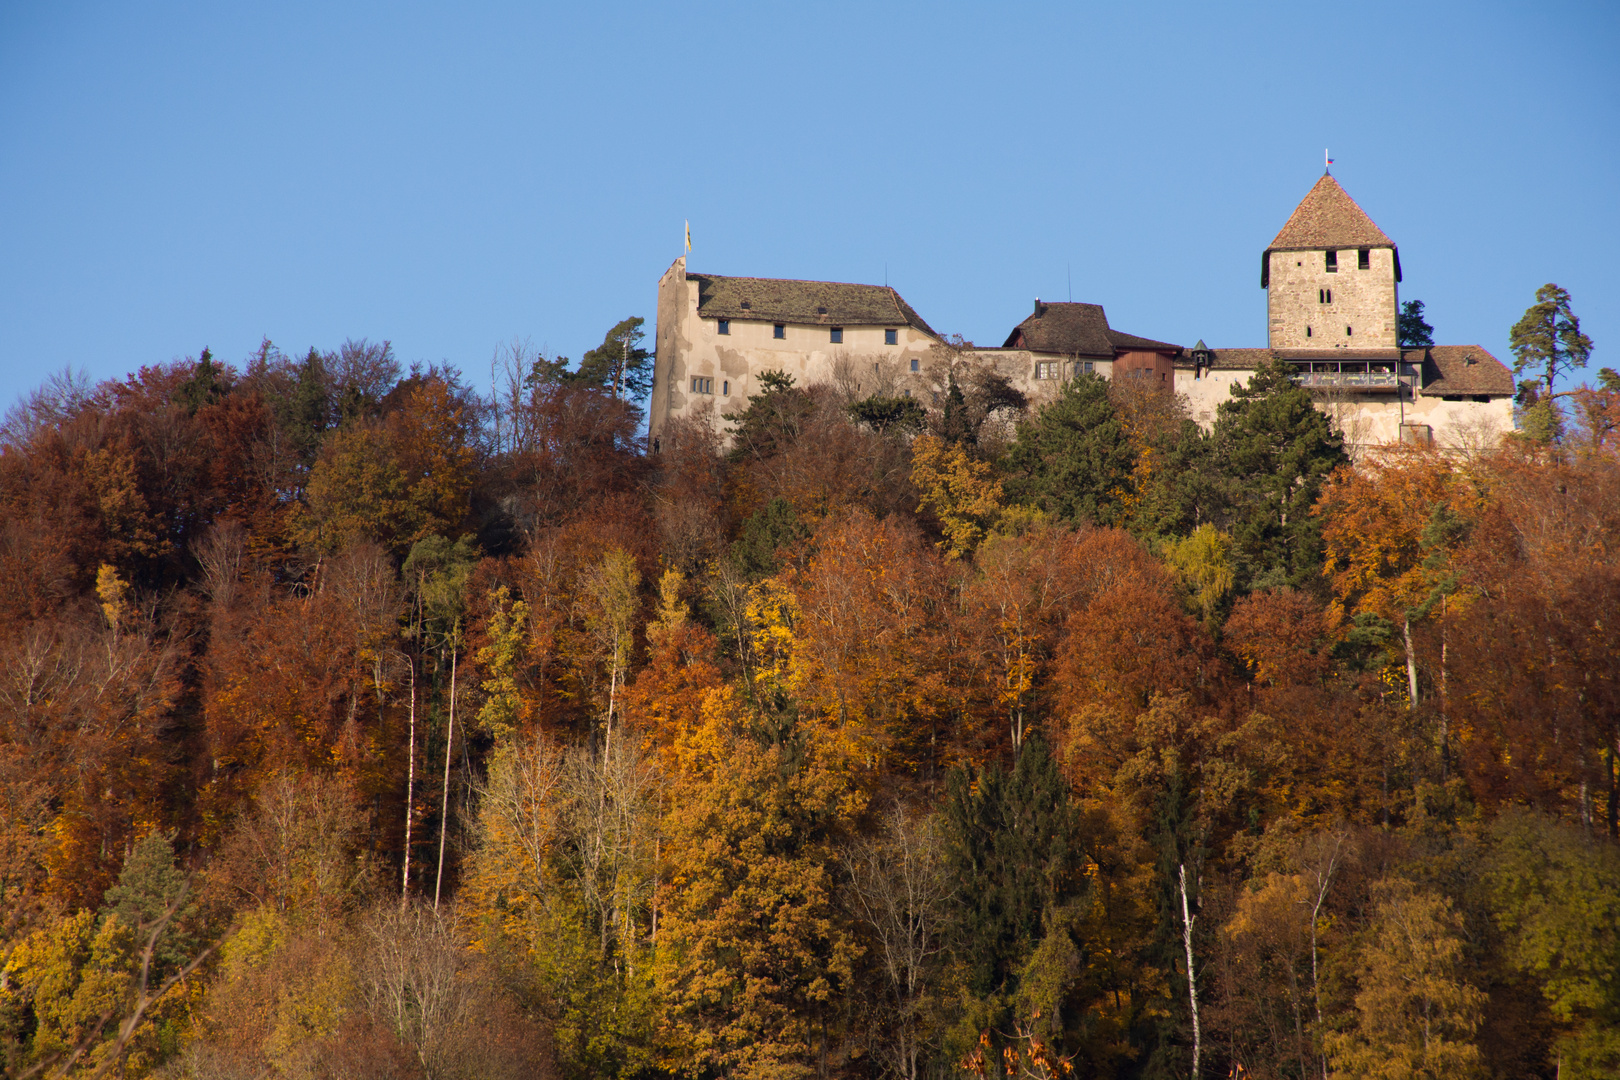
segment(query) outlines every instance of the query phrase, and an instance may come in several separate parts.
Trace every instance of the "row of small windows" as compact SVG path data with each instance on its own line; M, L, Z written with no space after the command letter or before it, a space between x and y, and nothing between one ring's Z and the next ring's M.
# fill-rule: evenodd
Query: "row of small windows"
M713 395L714 391L712 377L691 377L691 393ZM912 373L920 372L920 360L914 357L909 360L909 368ZM722 380L721 396L729 396L729 380ZM1093 365L1086 363L1085 370L1090 371ZM1037 375L1037 377L1059 377L1055 374L1050 376ZM874 370L879 371L881 366L874 364ZM910 391L905 391L905 396L910 396Z
M1035 365L1034 377L1038 380L1056 380L1064 377L1064 364L1060 361L1038 361ZM1074 369L1076 374L1083 373L1095 373L1095 362L1091 361L1075 362Z
M1325 254L1325 271L1331 273L1336 273L1338 269L1338 250L1327 250ZM1357 252L1357 268L1363 270L1370 269L1370 248L1360 248Z
M1057 380L1064 377L1064 363L1060 361L1040 361L1035 364L1034 377L1039 380ZM692 394L715 395L713 377L695 376L689 380ZM1074 374L1095 374L1095 361L1080 361L1074 363ZM920 360L914 357L909 360L909 368L912 373L920 372ZM729 396L729 380L721 380L721 396ZM1311 336L1311 327L1306 327L1307 337ZM880 365L874 363L874 371L880 371ZM905 389L904 396L911 397L911 392ZM1142 372L1131 372L1138 375Z
M1034 377L1039 380L1056 380L1064 377L1064 361L1040 361L1035 364ZM693 376L690 381L692 394L714 395L714 381L712 377ZM1095 361L1079 361L1074 363L1074 374L1095 374ZM909 360L909 370L913 373L920 373L920 359L912 356ZM722 380L721 396L729 396L729 380ZM874 363L874 371L880 371L880 365ZM1311 327L1306 328L1307 337L1311 336ZM905 396L910 396L910 391L905 391Z
M1313 337L1313 328L1308 324L1305 329L1306 337L1309 338ZM1353 328L1346 324L1345 331L1346 336L1353 336Z
M833 344L842 344L844 339L844 327L830 327L829 332L829 341ZM731 319L721 318L717 320L717 334L730 336L731 331ZM898 345L898 329L884 329L884 345ZM781 340L786 338L786 324L773 324L773 338Z
M691 391L695 394L714 395L713 386L715 381L710 377L692 377L691 382ZM729 380L722 380L721 396L729 396Z

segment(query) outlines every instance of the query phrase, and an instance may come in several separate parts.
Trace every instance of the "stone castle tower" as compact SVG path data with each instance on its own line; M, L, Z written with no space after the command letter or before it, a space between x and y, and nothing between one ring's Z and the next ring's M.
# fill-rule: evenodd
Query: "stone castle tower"
M1264 253L1261 284L1267 289L1269 345L1272 349L1393 348L1397 346L1398 285L1402 275L1396 246L1328 173L1324 174L1302 201Z

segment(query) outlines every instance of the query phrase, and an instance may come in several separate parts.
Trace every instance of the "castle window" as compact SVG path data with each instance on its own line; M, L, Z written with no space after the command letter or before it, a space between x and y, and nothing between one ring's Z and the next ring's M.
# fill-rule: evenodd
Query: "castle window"
M895 329L885 329L884 334L884 341L885 345L896 345L898 342L898 331Z
M1332 304L1332 294L1331 289L1319 289L1319 303Z
M776 339L785 339L785 324L775 324L773 330L773 337Z
M919 371L920 363L919 359L914 357L910 361L910 371L915 373Z
M1306 328L1306 334L1307 338L1312 337L1312 329L1308 324Z
M722 396L729 396L729 381L723 381L722 386Z
M713 395L712 378L706 377L693 377L691 380L691 389L693 393Z
M1035 363L1035 378L1039 380L1051 380L1060 378L1061 366L1059 362L1044 361Z
M1337 272L1338 267L1336 250L1328 250L1325 254L1325 266L1326 272L1333 273Z
M1370 249L1361 247L1358 251L1358 269L1370 269Z
M843 339L844 331L842 327L832 327L830 330L830 343L839 344L843 343Z
M1346 336L1352 336L1352 328L1347 325L1346 328Z
M1080 369L1083 373L1090 374L1095 373L1095 365L1093 361L1084 361L1079 364Z
M721 335L730 335L730 320L722 318L716 321L718 325L717 332Z

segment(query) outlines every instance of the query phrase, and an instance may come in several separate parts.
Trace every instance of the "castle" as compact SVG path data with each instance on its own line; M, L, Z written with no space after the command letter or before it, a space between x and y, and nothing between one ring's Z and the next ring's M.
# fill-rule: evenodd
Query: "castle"
M1463 448L1489 444L1512 428L1513 375L1480 345L1402 348L1398 342L1399 250L1332 177L1324 173L1262 254L1261 285L1267 290L1268 342L1265 348L1209 348L1200 340L1192 349L1114 330L1099 304L1039 302L998 348L952 346L889 286L721 276L689 272L683 255L659 279L649 436L655 448L665 426L676 417L704 417L725 432L727 419L745 410L763 372L786 371L800 385L831 382L853 395L912 396L932 405L948 383L950 366L966 362L991 367L1027 396L1032 411L1054 396L1063 381L1082 373L1147 380L1183 395L1193 418L1207 428L1231 390L1272 359L1287 361L1355 451L1397 441Z

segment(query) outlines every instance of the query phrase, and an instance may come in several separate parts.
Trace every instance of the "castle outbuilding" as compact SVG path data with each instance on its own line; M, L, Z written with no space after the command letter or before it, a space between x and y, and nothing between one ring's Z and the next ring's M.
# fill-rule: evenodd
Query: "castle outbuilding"
M1183 347L1113 330L1100 304L1035 302L1033 313L1013 330L1002 347L964 347L945 341L892 287L845 283L721 276L687 271L684 255L670 266L659 281L653 386L649 410L649 434L654 447L672 418L705 417L725 434L728 418L744 411L764 372L785 372L799 385L831 383L850 396L911 396L931 406L948 386L952 365L969 363L993 369L1026 396L1032 409L1054 396L1063 382L1080 374L1151 376L1169 387Z
M1063 382L1086 373L1144 380L1183 395L1194 420L1212 426L1220 403L1262 366L1278 358L1294 366L1297 380L1332 418L1351 452L1397 441L1459 448L1488 445L1512 428L1513 377L1504 364L1478 344L1403 348L1399 339L1401 265L1397 246L1328 173L1321 176L1262 254L1261 281L1267 296L1268 342L1265 348L1209 348L1201 339L1193 349L1112 329L1100 304L1035 302L1033 312L1013 328L999 349L949 344L890 286L710 275L687 271L684 255L659 280L654 381L649 411L649 436L654 446L672 418L703 417L727 434L727 418L743 411L765 372L783 371L801 385L829 382L849 396L911 396L934 405L948 383L952 366L967 362L992 368L1026 396L1033 410L1055 395Z

